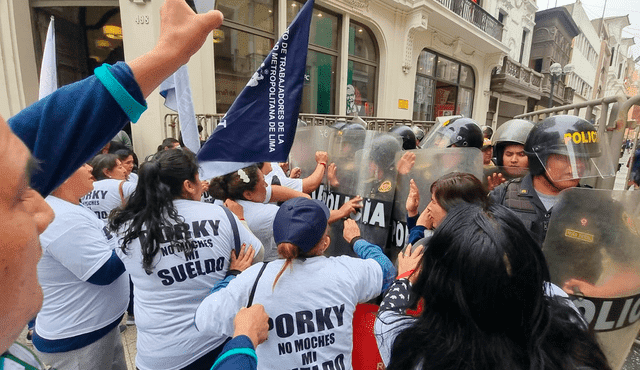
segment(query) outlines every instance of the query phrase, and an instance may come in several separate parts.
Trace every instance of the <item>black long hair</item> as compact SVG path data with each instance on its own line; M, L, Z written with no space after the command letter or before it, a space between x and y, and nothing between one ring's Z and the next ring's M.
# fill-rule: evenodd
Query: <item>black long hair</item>
M141 166L138 173L139 177L136 189L129 199L125 207L111 213L109 223L109 227L112 231L125 230L121 249L126 253L128 244L144 234L145 238L140 238L141 249L143 258L143 268L149 273L152 269L152 263L154 256L159 252L161 242L168 239L172 243L176 242L174 233L163 233L163 227L170 227L174 224L184 222L184 220L177 212L172 200L183 197L183 184L185 180L196 181L198 166L195 155L190 151L178 149L171 149L159 152ZM185 243L188 249L189 243Z
M424 310L412 324L398 335L393 344L391 360L387 370L406 369L495 369L499 370L574 369L582 365L598 369L610 369L605 357L577 312L568 306L564 298L546 296L544 290L545 282L549 281L549 273L540 247L531 237L524 226L512 212L500 205L490 205L486 210L481 206L465 203L452 208L427 245L422 261L422 270L412 289L412 308L420 300L424 300Z

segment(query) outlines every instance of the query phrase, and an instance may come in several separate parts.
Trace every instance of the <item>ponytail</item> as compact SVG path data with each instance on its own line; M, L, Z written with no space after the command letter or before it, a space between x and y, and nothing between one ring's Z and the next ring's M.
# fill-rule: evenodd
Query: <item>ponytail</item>
M110 231L117 231L125 228L121 249L125 253L130 242L139 238L141 247L143 267L147 273L151 273L153 266L153 259L160 249L160 244L168 241L172 245L177 242L174 233L168 232L163 235L163 230L168 227L173 228L173 224L183 223L184 219L179 215L173 203L174 199L182 197L184 180L195 181L198 168L194 154L180 149L173 149L160 152L155 155L148 161L142 164L138 173L139 179L135 190L124 207L115 210L110 214L109 227ZM178 248L189 254L191 247L191 243L185 243ZM187 240L191 238L187 234Z
M321 255L324 251L323 246L324 235L317 244L310 250L306 253L302 253L301 249L295 245L290 243L285 242L278 244L277 249L278 254L281 258L285 259L285 262L274 280L272 287L273 290L277 282L287 267L293 268L292 264L293 260L300 257L303 258L307 258Z

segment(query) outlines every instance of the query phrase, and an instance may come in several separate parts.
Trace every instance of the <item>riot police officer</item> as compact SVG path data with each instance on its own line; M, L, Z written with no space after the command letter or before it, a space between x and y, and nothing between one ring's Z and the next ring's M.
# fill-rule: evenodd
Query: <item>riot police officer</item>
M402 149L407 150L416 149L416 136L414 132L410 127L406 126L395 126L389 130L389 133L393 133L399 135L402 139L403 143L402 144Z
M566 115L550 117L536 124L531 130L524 145L524 151L528 157L530 173L526 177L514 179L495 188L491 193L493 201L511 208L529 229L540 244L544 241L552 208L557 201L557 196L562 190L579 186L580 179L588 177L602 176L606 174L613 174L611 162L607 157L599 161L595 160L607 152L600 143L600 139L593 125L580 117Z
M443 148L456 147L474 147L480 149L482 148L484 138L480 127L473 119L462 117L457 117L449 120L445 121L440 125L433 128L421 144L422 149L427 149L431 147Z
M528 168L529 164L528 158L524 150L524 145L529 133L535 124L530 121L522 119L512 119L502 124L491 138L493 149L494 161L497 167L485 173L489 190L491 190L505 181L518 177L524 176L525 172Z

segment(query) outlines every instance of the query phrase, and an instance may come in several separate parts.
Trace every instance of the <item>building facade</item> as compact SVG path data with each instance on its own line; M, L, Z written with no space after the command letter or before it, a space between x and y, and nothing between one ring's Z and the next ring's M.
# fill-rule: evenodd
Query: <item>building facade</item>
M502 64L506 55L515 60L526 60L533 27L531 11L536 6L532 1L478 0L399 1L395 0L318 0L315 4L307 63L308 82L304 86L302 113L352 115L431 121L438 115L464 114L482 123L487 119L492 71ZM87 76L101 63L132 59L151 49L159 33L159 12L161 0L7 0L0 3L0 46L3 57L0 70L0 112L6 119L37 99L39 66L47 27L51 15L55 16L56 26L59 86ZM215 5L226 15L223 26L211 36L202 49L188 63L195 110L197 114L224 113L303 4L295 0L218 0ZM155 91L147 100L149 109L131 129L136 152L141 156L152 153L164 136L164 117L169 111L163 105L164 99ZM508 23L515 16L514 23L525 21L528 34L523 38L523 28L504 27L499 18ZM509 43L520 45L515 53Z
M600 42L600 38L592 23L589 19L580 1L565 6L581 32L573 39L572 51L570 62L574 67L574 71L569 74L566 78L567 86L573 89L574 93L573 98L573 103L581 103L592 99L598 65ZM582 109L581 113L584 118L586 110Z

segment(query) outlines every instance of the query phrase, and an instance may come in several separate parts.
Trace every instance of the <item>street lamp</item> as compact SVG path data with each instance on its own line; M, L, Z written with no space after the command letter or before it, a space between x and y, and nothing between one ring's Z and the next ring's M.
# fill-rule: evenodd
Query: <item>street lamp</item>
M550 88L548 108L553 108L553 94L555 82L562 77L574 71L574 67L572 64L568 64L563 68L560 63L555 62L549 67L550 83Z

